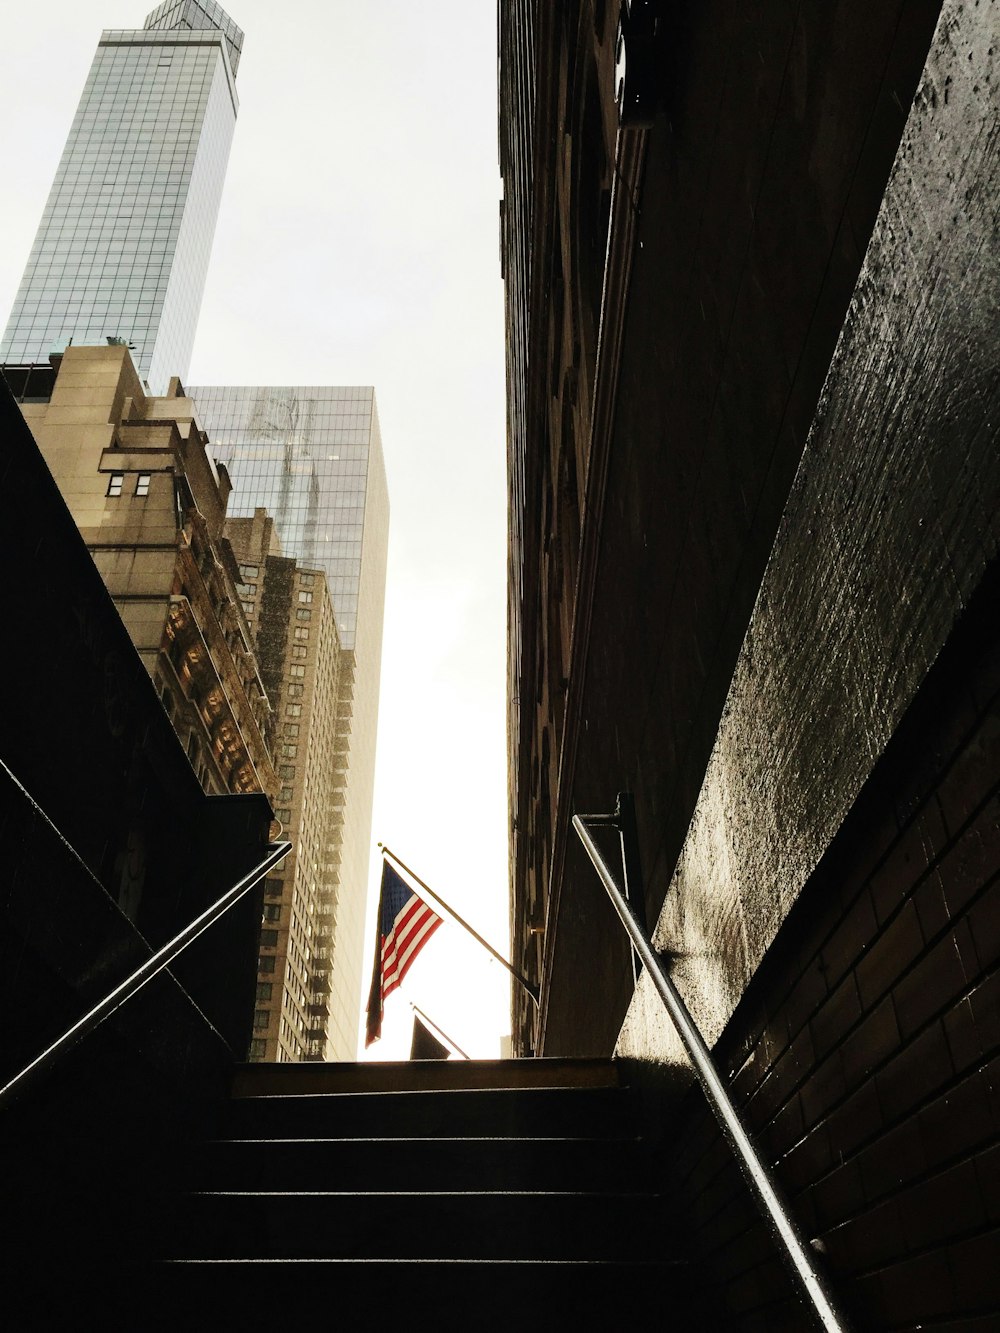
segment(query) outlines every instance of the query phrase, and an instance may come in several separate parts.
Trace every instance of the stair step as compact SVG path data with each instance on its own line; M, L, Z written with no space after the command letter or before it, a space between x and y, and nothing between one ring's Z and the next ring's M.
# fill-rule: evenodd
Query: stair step
M228 1140L204 1144L193 1157L188 1179L203 1190L345 1190L424 1189L451 1190L473 1187L483 1190L587 1190L640 1188L652 1178L644 1145L631 1139L545 1138L514 1139L405 1138Z
M618 1087L620 1083L617 1063L608 1059L535 1058L503 1060L440 1060L383 1062L291 1063L255 1063L236 1066L230 1094L235 1098L271 1095L301 1095L346 1092L389 1092L486 1089L499 1090L546 1087Z
M276 1258L280 1259L539 1260L655 1260L678 1257L678 1231L663 1199L649 1195L509 1192L363 1193L199 1193L183 1198L174 1224L166 1208L159 1215L167 1227L159 1253L168 1258L213 1259Z
M74 1273L71 1255L52 1257L59 1271L71 1274L67 1285L48 1284L42 1289L52 1303L65 1305L66 1327L77 1327L81 1308L101 1309L101 1327L108 1330L159 1329L287 1328L313 1316L356 1333L379 1333L387 1323L409 1321L442 1333L492 1333L522 1324L530 1328L623 1330L639 1320L666 1333L716 1333L716 1327L697 1310L687 1264L670 1260L653 1262L625 1261L571 1262L354 1260L272 1261L254 1259L178 1261L124 1270L119 1265L97 1264ZM60 1325L48 1319L15 1326L46 1330Z
M227 1107L225 1133L232 1138L361 1138L404 1135L408 1137L463 1137L472 1128L478 1138L530 1136L618 1138L631 1123L633 1103L629 1090L622 1088L546 1088L517 1090L467 1090L444 1092L335 1093L326 1095L268 1096L234 1099Z

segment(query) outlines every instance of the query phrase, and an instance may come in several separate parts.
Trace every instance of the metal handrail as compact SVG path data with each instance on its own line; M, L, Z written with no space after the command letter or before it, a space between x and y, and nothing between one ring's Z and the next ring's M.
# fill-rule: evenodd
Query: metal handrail
M732 1149L751 1189L775 1233L790 1266L823 1328L830 1333L849 1333L850 1323L838 1308L825 1274L820 1270L811 1247L796 1222L784 1193L745 1129L710 1052L675 985L667 973L633 907L618 886L591 835L589 826L619 827L619 810L613 815L574 815L571 822L590 858L630 938L632 946L647 971L678 1032L711 1109ZM641 899L635 867L630 875L626 870L630 893Z
M201 934L249 892L273 867L281 862L293 848L290 841L269 844L264 860L172 939L164 945L0 1089L0 1104L23 1091L30 1081L49 1070L66 1052L75 1046L163 970Z

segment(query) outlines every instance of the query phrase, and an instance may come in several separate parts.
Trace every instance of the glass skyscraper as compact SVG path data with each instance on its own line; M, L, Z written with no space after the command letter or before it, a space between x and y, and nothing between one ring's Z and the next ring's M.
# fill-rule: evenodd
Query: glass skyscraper
M132 344L135 365L154 393L164 391L171 376L187 374L238 106L234 80L244 35L214 0L167 0L148 15L143 30L106 30L102 34L0 348L0 364L46 362L50 352L71 340L77 345L102 344L110 337Z
M346 768L342 855L339 874L336 953L333 960L330 1043L337 1052L355 1049L364 967L364 919L369 865L388 533L389 506L374 390L370 387L187 387L216 459L225 465L234 487L227 511L232 516L250 516L263 507L274 519L284 554L326 573L343 654L337 722L339 760Z

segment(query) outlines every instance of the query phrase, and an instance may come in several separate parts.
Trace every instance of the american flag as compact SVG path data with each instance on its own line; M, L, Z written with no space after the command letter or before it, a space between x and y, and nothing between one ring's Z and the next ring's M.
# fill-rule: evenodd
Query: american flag
M388 862L384 860L381 888L374 966L367 1011L366 1048L381 1036L383 1010L386 997L399 986L420 950L443 920L404 881Z

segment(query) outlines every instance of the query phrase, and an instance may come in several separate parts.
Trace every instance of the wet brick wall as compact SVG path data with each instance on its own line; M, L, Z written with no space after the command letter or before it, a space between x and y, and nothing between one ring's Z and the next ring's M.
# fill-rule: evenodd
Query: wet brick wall
M1000 1327L1000 874L1000 574L994 566L840 832L795 906L715 1050L740 1105L793 1202L808 1235L821 1238L841 1294L863 1329L933 1328L941 1333L971 1333ZM768 1330L812 1327L792 1297L775 1252L700 1096L689 1093L675 1144L691 1193L698 1241L728 1307L725 1327Z

